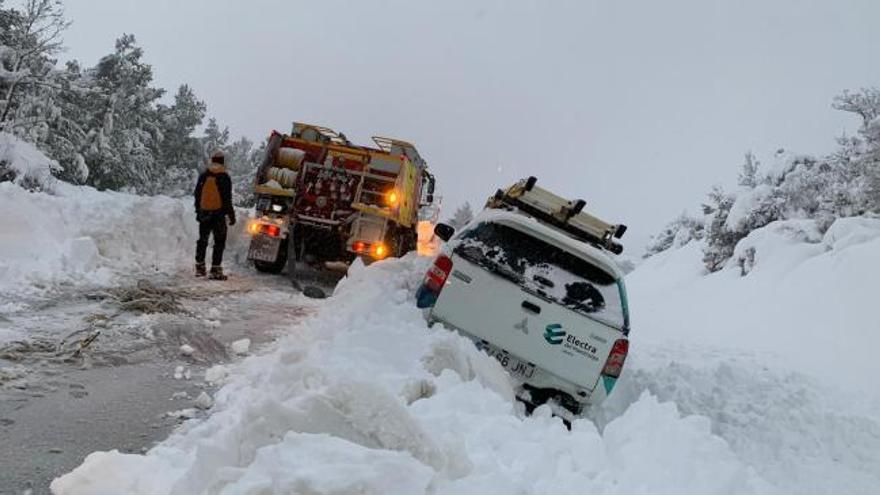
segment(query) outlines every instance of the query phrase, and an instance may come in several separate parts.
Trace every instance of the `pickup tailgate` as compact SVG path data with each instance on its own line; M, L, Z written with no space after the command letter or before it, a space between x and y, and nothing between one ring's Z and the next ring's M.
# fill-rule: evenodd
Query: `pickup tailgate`
M449 324L477 339L484 340L550 373L592 392L596 385L615 340L621 336L621 331L582 313L552 302L522 287L503 273L495 273L456 254L452 254L453 267L447 282L432 311L432 317Z

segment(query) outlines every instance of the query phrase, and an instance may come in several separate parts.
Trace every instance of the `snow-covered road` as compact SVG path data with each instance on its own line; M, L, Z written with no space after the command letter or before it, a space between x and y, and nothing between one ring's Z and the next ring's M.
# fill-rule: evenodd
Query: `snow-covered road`
M94 294L113 292L113 288L69 288L37 298L19 298L14 310L1 311L3 325L16 329L17 339L0 343L0 466L0 493L17 493L30 487L44 494L52 479L76 467L89 452L116 449L138 453L166 437L181 420L180 416L204 417L206 412L193 409L201 392L213 393L215 386L205 380L206 371L212 369L213 376L224 376L224 364L238 360L230 344L248 338L251 352L270 346L280 331L311 312L312 303L295 292L285 278L260 276L243 270L224 283L193 279L188 273L153 277L150 283L180 296L180 313L141 313L121 310L114 301L95 299ZM92 335L98 336L77 355L78 343ZM123 287L134 286L137 281L122 279Z

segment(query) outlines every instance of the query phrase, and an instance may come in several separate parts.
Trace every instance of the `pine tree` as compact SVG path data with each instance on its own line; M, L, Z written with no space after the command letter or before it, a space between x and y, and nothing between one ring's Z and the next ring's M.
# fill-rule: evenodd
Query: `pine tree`
M89 75L94 78L96 90L89 109L93 119L89 126L88 145L85 156L92 170L89 183L101 189L119 189L128 188L142 192L155 192L157 178L161 172L158 167L156 158L161 140L162 126L154 103L163 95L163 90L152 87L152 67L142 61L143 50L137 46L134 35L123 35L116 43L115 52L102 58Z
M88 85L91 81L84 78L78 63L72 61L67 63L65 69L53 71L48 77L51 90L45 91L30 107L26 103L20 112L26 115L35 115L34 119L40 123L29 126L25 137L58 161L62 168L57 176L63 180L77 184L84 184L91 175L83 153L87 145L87 131L85 127L90 119L86 110L91 91Z
M861 119L859 137L850 138L845 144L845 152L846 161L841 164L846 168L850 190L859 194L861 200L858 209L871 211L880 212L880 88L864 88L854 93L845 91L834 100L834 108L857 114Z
M448 221L450 225L456 229L460 229L465 226L473 220L473 213L469 202L466 202L457 208L452 218Z
M745 161L739 176L738 184L744 187L753 188L757 186L757 174L760 164L751 151L750 151L745 154Z
M206 113L206 104L198 99L192 89L184 84L178 90L171 106L159 104L157 110L162 128L162 137L158 155L158 167L162 172L162 179L159 189L165 193L175 196L187 194L190 190L203 160L203 154L201 142L194 134L197 127L201 125Z
M844 136L837 139L838 149L826 157L792 155L780 149L776 154L777 164L758 181L759 162L751 152L747 153L739 178L739 185L743 187L737 199L718 188L711 190L708 202L702 206L707 217L705 234L704 261L710 272L724 267L730 259L737 243L751 232L775 221L794 218L815 220L819 232L823 232L838 218L880 211L880 90L871 87L854 92L846 91L834 99L833 108L853 113L861 118L857 136ZM675 221L655 237L648 249L650 255L677 245L677 238L686 228ZM752 262L741 258L738 262L745 273Z
M249 207L255 205L255 199L253 193L254 177L265 153L265 143L255 148L253 142L244 136L227 146L227 169L230 174L233 184L234 202L240 206Z
M228 128L220 128L215 118L211 117L209 120L204 132L204 135L201 139L203 160L207 161L211 154L219 150L225 150L229 140L230 136Z
M0 8L0 130L20 134L15 128L21 125L32 126L35 122L18 123L16 118L23 101L43 90L43 85L47 84L47 75L54 70L55 61L51 57L62 49L61 34L69 26L59 0L26 0L20 10Z
M740 239L735 234L726 228L727 219L735 199L730 195L724 192L722 188L715 186L708 196L709 202L703 204L703 213L709 217L705 238L706 242L703 260L708 270L712 272L722 269L726 262L733 254L736 242Z

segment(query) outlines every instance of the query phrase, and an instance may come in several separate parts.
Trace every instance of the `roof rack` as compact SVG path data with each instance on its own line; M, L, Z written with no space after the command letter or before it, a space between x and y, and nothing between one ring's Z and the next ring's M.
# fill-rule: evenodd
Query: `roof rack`
M414 145L408 142L402 140L379 136L373 136L372 139L379 149L391 154L394 147L399 147L402 153L406 155L410 160L424 166L425 162L418 152Z
M614 239L621 239L627 229L626 225L609 223L582 211L586 204L585 200L567 200L545 189L536 186L537 179L533 176L518 182L506 190L499 189L487 202L486 207L508 209L515 208L563 231L575 238L615 254L622 254L623 246Z
M318 125L294 122L293 133L296 136L301 136L303 132L309 129L312 129L326 141L330 143L342 146L350 146L351 144L344 134L338 132L330 128Z

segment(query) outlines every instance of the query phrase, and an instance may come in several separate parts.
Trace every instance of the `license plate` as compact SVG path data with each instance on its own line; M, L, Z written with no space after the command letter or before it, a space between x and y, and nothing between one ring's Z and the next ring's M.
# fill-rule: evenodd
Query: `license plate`
M506 351L486 342L482 342L477 346L489 355L495 358L507 372L516 377L524 379L530 379L535 373L535 365L525 362L511 355Z
M281 237L273 237L261 234L253 237L250 244L248 258L250 260L269 262L275 262L278 258L281 241Z

